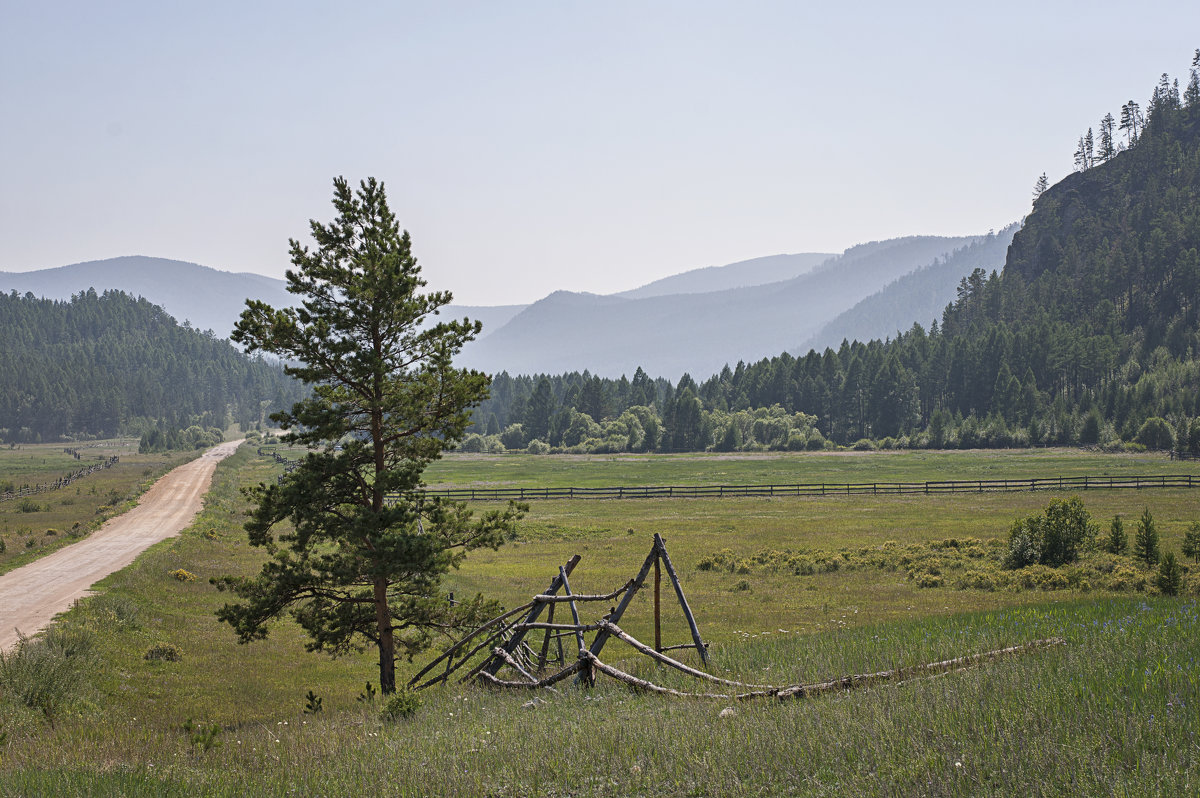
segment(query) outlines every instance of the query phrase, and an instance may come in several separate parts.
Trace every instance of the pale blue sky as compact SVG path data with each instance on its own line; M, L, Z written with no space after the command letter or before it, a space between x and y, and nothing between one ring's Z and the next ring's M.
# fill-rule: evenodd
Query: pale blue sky
M1200 38L1200 3L1012 2L984 9L965 2L854 3L684 2L260 3L0 2L0 270L25 270L128 254L170 257L228 270L283 276L289 237L306 237L308 218L329 219L332 176L381 178L432 284L473 305L531 301L557 288L603 293L627 289L678 271L782 252L838 251L860 242L911 234L972 234L1000 228L1027 212L1034 180L1044 170L1054 182L1070 170L1077 136L1130 98L1143 104L1164 70L1183 81Z

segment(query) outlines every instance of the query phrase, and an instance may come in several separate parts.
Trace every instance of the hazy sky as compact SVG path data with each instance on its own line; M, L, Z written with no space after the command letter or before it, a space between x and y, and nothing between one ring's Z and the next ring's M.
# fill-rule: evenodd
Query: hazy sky
M1185 83L1193 51L1200 46L1200 4L1194 2L1068 2L946 3L656 2L215 2L0 2L0 270L27 270L128 254L177 258L221 269L283 276L289 237L307 237L308 219L330 220L332 177L380 177L431 283L471 305L529 302L557 288L608 293L691 268L784 252L838 251L860 242L912 234L973 234L1001 227L1027 213L1035 179L1044 170L1054 182L1071 170L1076 138L1131 97L1143 105L1164 70Z

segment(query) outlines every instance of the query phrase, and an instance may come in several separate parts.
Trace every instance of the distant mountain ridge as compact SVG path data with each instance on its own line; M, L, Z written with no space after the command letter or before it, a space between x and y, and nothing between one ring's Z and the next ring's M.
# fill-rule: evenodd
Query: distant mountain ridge
M709 374L719 371L724 365L776 355L818 331L830 319L893 280L975 241L980 237L941 237L923 236L871 243L850 249L845 256L824 261L820 267L790 280L713 292L629 298L558 291L524 309L502 327L464 349L461 363L494 373L504 370L512 374L561 373L586 369L601 376L631 375L639 366L652 375L676 379L684 373Z
M809 271L837 255L832 253L775 254L720 266L713 266L696 269L659 279L634 289L613 294L621 298L637 299L676 294L701 293L759 285L791 279Z
M723 365L777 355L816 334L837 315L899 278L975 241L979 238L918 236L857 245L834 257L818 253L766 256L720 267L702 268L658 280L630 291L609 295L557 291L530 305L483 306L451 305L441 309L440 319L469 317L483 322L483 334L464 349L459 363L492 373L556 373L586 369L600 375L632 374L639 365L653 375L677 378L684 373L703 374L717 372ZM231 273L183 261L143 256L127 256L23 273L0 272L0 291L64 300L87 289L120 290L164 307L173 317L226 339L249 297L281 308L295 302L283 280L255 274ZM800 272L789 279L759 283L776 275ZM695 290L713 285L726 287L709 291Z

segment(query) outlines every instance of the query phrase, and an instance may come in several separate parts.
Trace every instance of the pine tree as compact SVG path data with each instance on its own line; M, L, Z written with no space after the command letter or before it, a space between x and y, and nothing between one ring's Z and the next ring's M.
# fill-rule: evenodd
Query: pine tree
M1183 102L1186 107L1193 108L1200 104L1200 49L1197 49L1191 65L1190 79L1183 95Z
M1185 533L1182 549L1182 553L1186 556L1191 558L1195 561L1200 562L1200 521L1194 521L1189 526Z
M492 609L481 597L452 604L439 586L441 576L460 563L469 549L500 546L522 510L514 505L473 518L465 506L424 497L423 468L465 435L473 407L488 394L488 376L452 366L452 358L482 327L465 319L428 325L424 322L452 299L448 292L420 293L424 285L407 231L402 234L387 204L383 185L369 178L354 192L342 177L334 181L337 219L329 224L310 223L316 251L291 241L292 270L287 271L288 291L304 298L300 307L277 310L260 301L249 301L232 337L250 351L265 350L292 364L286 371L313 387L311 396L272 418L291 431L285 440L312 449L299 466L275 484L258 486L249 493L257 504L246 526L251 543L271 554L257 577L213 580L244 600L219 609L217 617L233 626L242 643L267 636L269 621L289 612L312 638L309 647L339 654L353 650L363 637L378 648L381 691L395 691L395 659L425 649L436 632L475 622Z
M1097 160L1102 163L1106 162L1116 155L1116 151L1113 134L1115 127L1115 120L1110 112L1101 120L1100 127L1099 145L1097 153Z
M1167 552L1162 559L1155 580L1156 585L1164 595L1174 596L1179 593L1182 583L1182 569L1173 552Z
M1142 561L1148 566L1152 566L1159 561L1159 538L1153 517L1148 508L1145 508L1141 517L1138 522L1133 549L1133 556Z
M1119 130L1127 132L1127 145L1131 147L1138 142L1139 133L1145 121L1139 106L1133 99L1122 106Z
M1033 200L1035 204L1039 198L1048 189L1048 178L1044 171L1036 180L1033 192Z
M1128 549L1128 536L1124 529L1121 516L1118 513L1111 521L1109 534L1104 547L1109 552L1115 554L1122 554Z

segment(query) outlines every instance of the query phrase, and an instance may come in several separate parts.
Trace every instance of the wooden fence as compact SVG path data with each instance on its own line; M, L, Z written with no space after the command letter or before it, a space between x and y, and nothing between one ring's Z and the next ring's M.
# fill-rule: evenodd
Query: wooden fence
M15 491L0 493L0 501L12 500L62 488L85 476L111 467L119 462L119 457L115 456L105 459L87 468L81 469L69 475L50 482L29 486L23 486ZM78 459L80 455L72 450L64 450Z
M951 480L916 482L771 484L767 485L643 486L538 488L534 487L427 489L426 495L461 501L498 501L669 498L723 498L864 495L892 495L1050 491L1078 491L1107 489L1200 488L1200 475L1131 476L1085 476L984 480Z
M498 501L681 498L725 498L866 495L933 495L957 493L980 493L1046 491L1078 491L1111 489L1200 488L1200 476L1177 475L1129 476L1093 475L984 480L944 480L919 482L815 483L749 485L569 487L455 488L428 488L425 495L458 501ZM287 472L294 470L300 462L260 447L258 453L283 464Z

